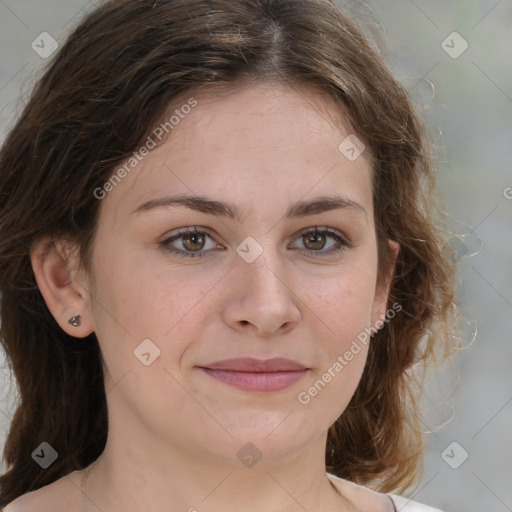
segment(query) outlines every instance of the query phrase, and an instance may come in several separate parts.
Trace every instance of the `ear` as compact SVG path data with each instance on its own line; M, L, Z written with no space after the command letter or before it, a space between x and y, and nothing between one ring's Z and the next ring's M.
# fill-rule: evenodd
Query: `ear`
M80 338L88 336L94 331L91 313L91 306L88 281L80 266L77 246L68 241L49 237L45 237L35 242L30 253L31 263L39 289L45 301L48 308L62 329L69 335ZM68 320L77 314L81 315L81 324L75 327L69 324Z
M387 305L391 284L394 274L396 260L401 246L396 241L388 240L388 245L391 252L389 256L389 263L385 275L381 275L377 277L377 281L371 317L371 326L378 330L384 325L387 311Z

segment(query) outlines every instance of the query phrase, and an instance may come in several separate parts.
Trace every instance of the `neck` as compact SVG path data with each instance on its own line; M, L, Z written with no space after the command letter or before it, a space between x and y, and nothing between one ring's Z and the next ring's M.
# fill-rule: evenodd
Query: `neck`
M199 459L195 453L188 453L170 446L158 449L126 445L121 447L110 441L100 458L82 473L81 489L86 502L85 511L102 509L111 512L142 509L146 512L175 511L199 512L206 511L238 512L242 510L249 512L265 510L288 512L351 510L346 500L327 477L323 459L323 440L319 440L309 451L282 463L261 460L252 467L245 467L241 464L230 464L223 460L214 460L203 454Z

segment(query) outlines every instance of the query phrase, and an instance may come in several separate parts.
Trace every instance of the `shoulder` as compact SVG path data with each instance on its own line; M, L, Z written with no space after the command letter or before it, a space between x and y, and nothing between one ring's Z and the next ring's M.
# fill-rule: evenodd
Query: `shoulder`
M39 512L42 506L44 507L45 502L44 495L45 493L41 490L36 490L27 493L19 497L10 503L2 509L2 512Z
M33 491L19 497L10 503L2 509L2 512L36 512L34 496L35 494L37 499L38 491Z
M329 479L337 486L339 490L343 490L349 498L358 503L363 504L363 508L368 509L375 509L387 502L391 506L390 499L392 499L398 512L443 512L438 509L416 502L402 496L391 494L384 494L347 480L342 479L334 475L327 473Z
M392 506L390 498L388 495L381 493L362 485L357 484L351 481L343 479L327 472L328 477L336 487L348 500L354 504L357 504L357 510L369 510L390 511Z
M395 504L398 511L403 512L443 512L438 509L416 502L401 496L390 494L389 496L392 498Z
M70 477L75 475L72 473L52 483L33 491L27 493L19 497L4 507L1 512L64 512L78 508L77 506L80 502L80 491Z

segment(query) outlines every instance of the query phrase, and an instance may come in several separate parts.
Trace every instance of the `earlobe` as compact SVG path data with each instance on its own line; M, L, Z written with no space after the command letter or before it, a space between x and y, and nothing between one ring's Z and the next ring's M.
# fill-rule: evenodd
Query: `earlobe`
M32 247L30 255L32 268L40 291L48 308L62 329L68 334L75 337L85 337L93 332L90 303L90 298L86 279L80 272L78 253L76 246L63 240L49 237L44 237L36 242Z

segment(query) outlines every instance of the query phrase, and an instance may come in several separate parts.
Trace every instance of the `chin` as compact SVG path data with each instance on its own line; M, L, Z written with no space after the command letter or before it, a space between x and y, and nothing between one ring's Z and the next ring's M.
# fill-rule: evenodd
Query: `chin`
M217 430L202 438L203 445L206 437L210 442L205 449L220 457L227 457L231 459L234 454L243 464L245 455L249 458L263 458L269 462L273 460L281 462L286 458L303 451L308 446L317 440L323 432L309 432L303 428L303 424L298 424L294 413L290 414L290 410L269 415L266 422L260 415L258 419L250 415L245 418L238 418L229 423L223 424L231 435L230 437L225 430L221 433Z

